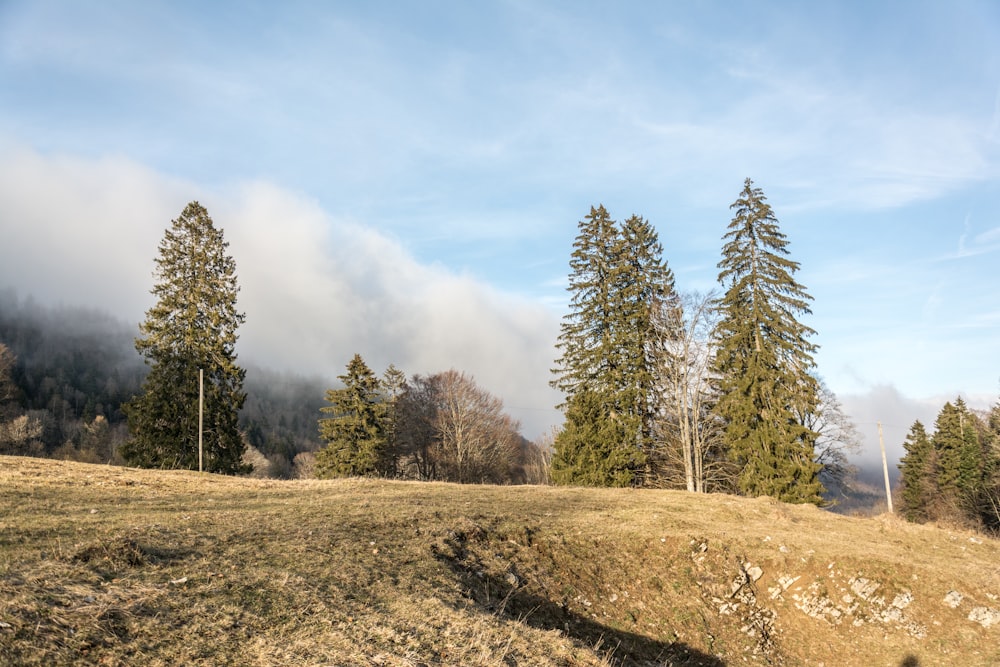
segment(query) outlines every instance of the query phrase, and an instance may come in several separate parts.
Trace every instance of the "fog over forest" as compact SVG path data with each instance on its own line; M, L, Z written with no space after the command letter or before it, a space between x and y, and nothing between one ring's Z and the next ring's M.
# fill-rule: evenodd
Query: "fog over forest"
M432 373L453 368L473 375L478 383L504 399L507 410L522 423L525 435L533 438L559 421L559 397L548 385L560 315L553 309L514 294L507 294L434 265L420 264L393 239L349 221L330 220L311 200L264 184L216 192L166 178L121 158L98 161L51 159L24 151L15 158L0 159L0 209L19 222L0 251L0 284L48 305L67 304L100 309L136 326L152 303L154 257L163 232L190 199L199 199L224 233L236 262L240 287L239 306L247 315L236 350L244 363L326 378L332 386L352 355L359 352L377 373L392 363L409 375Z

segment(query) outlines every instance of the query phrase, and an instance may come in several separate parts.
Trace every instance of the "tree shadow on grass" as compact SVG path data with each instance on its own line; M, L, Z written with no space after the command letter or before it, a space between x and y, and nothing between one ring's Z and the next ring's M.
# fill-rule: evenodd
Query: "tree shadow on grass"
M449 535L443 548L433 548L434 555L454 572L462 583L468 597L484 610L542 630L557 630L570 638L595 649L611 665L618 667L654 664L694 667L725 667L725 663L717 657L705 653L679 642L664 642L639 634L604 625L570 609L565 605L529 591L515 574L509 573L503 576L492 575L482 566L477 557L466 548L468 536L462 533Z

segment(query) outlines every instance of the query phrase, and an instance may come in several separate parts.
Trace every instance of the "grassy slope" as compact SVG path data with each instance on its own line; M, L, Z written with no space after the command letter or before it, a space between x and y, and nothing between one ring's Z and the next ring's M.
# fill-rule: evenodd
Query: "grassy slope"
M0 457L0 664L488 665L734 664L831 665L1000 665L999 630L968 619L975 607L1000 608L1000 543L966 533L879 519L852 519L810 508L722 496L699 497L679 492L518 487L483 487L373 481L277 482ZM956 609L943 603L950 590L964 595Z

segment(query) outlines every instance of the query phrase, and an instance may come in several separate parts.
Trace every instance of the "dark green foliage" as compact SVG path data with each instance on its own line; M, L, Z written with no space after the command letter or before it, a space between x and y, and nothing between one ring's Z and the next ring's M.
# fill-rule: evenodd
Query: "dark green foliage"
M611 398L582 386L569 400L564 428L556 437L551 468L552 481L557 484L570 485L624 487L633 485L645 464L645 457L629 440L637 429L634 416L621 415L614 410Z
M814 345L807 340L814 332L796 318L809 312L810 295L792 278L800 265L788 258L787 241L762 191L747 180L738 200L730 207L736 211L725 236L719 278L725 292L717 303L719 318L716 330L718 345L715 365L721 393L715 409L726 425L726 440L730 456L741 471L737 482L741 491L749 496L766 495L788 502L820 503L823 489L818 477L820 466L813 460L816 435L798 415L813 413L818 405L816 381L812 375Z
M944 501L952 507L960 507L965 500L977 493L983 481L984 461L983 451L975 424L975 418L960 397L954 404L946 403L937 417L932 443L937 457L937 484Z
M156 261L154 293L158 302L147 312L135 347L151 366L141 394L124 406L132 438L119 450L128 463L142 467L198 469L198 415L199 369L204 370L204 469L211 472L236 473L245 470L241 460L246 447L238 428L238 415L246 397L242 389L245 371L236 364L236 331L246 317L235 308L238 290L235 261L227 253L228 244L203 207L192 201L166 231Z
M988 415L982 418L968 408L959 397L954 403L946 403L938 414L933 435L928 438L918 421L904 444L907 453L900 462L902 513L911 521L944 521L994 529L1000 526L1000 486L996 479L998 468L995 434Z
M558 346L562 353L555 371L559 376L551 384L561 390L570 398L582 387L593 388L597 385L610 383L608 378L617 375L618 353L614 346L617 320L612 292L612 271L617 226L603 206L591 209L590 214L580 221L570 260L569 289L571 293L570 312L563 319Z
M993 406L984 421L985 431L982 436L985 455L984 474L984 486L978 498L977 508L983 522L986 527L996 533L1000 532L1000 401Z
M656 232L646 219L633 215L622 224L616 256L618 261L613 283L623 322L616 346L623 352L622 400L620 404L624 414L631 414L638 418L639 430L637 441L641 450L647 453L651 447L655 423L661 410L662 399L657 380L660 373L659 364L664 360L656 348L666 340L675 341L680 337L680 300L675 291L674 275L662 257L663 251Z
M619 471L595 473L594 479L642 482L634 466L636 461L643 460L653 444L654 423L660 408L656 383L656 318L665 304L677 304L673 277L662 256L662 247L652 226L640 216L633 216L620 225L613 220L603 206L597 206L580 222L570 261L569 289L571 295L570 312L564 317L558 344L561 354L552 385L567 394L567 420L574 409L573 442L574 462L560 462L576 469L585 461L599 459L598 453L610 447L620 448L629 455L602 461L605 468L613 462L626 466ZM579 392L588 392L585 402L589 403L599 394L604 410L574 408L574 399ZM592 478L582 471L560 480ZM610 443L593 440L613 433L617 441ZM586 425L580 419L609 420L613 422ZM571 449L557 449L553 464ZM585 454L586 448L594 448L594 455Z
M389 451L388 455L393 467L392 475L396 477L399 473L397 466L398 461L404 456L401 440L402 427L401 404L408 387L405 373L392 364L383 372L382 385L386 400L385 425L385 430Z
M902 457L898 466L901 472L900 485L900 511L909 521L922 522L928 520L930 514L928 504L938 491L934 475L934 464L935 458L932 444L922 423L918 420L912 426L903 444L906 454Z
M359 355L355 355L348 364L346 373L338 377L346 386L342 389L326 391L326 399L331 405L320 409L333 416L319 421L319 436L329 444L316 455L316 476L322 478L353 476L387 476L393 473L394 467L387 436L387 407L381 383Z
M928 518L977 523L981 521L979 499L988 485L987 474L994 466L994 458L986 438L981 437L984 431L978 417L969 410L962 399L958 397L954 404L946 403L939 414L935 423L935 433L931 439L934 455L933 470L936 494L931 501L932 510Z

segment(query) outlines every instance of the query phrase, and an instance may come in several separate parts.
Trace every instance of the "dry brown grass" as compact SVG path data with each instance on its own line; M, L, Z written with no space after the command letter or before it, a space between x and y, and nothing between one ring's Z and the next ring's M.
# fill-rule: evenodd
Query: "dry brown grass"
M1000 665L1000 626L986 627L967 618L974 608L1000 608L1000 543L970 533L908 524L889 517L858 519L768 501L656 491L464 486L373 481L266 481L0 456L0 664L23 665L646 665ZM953 589L964 595L957 609L943 603Z

